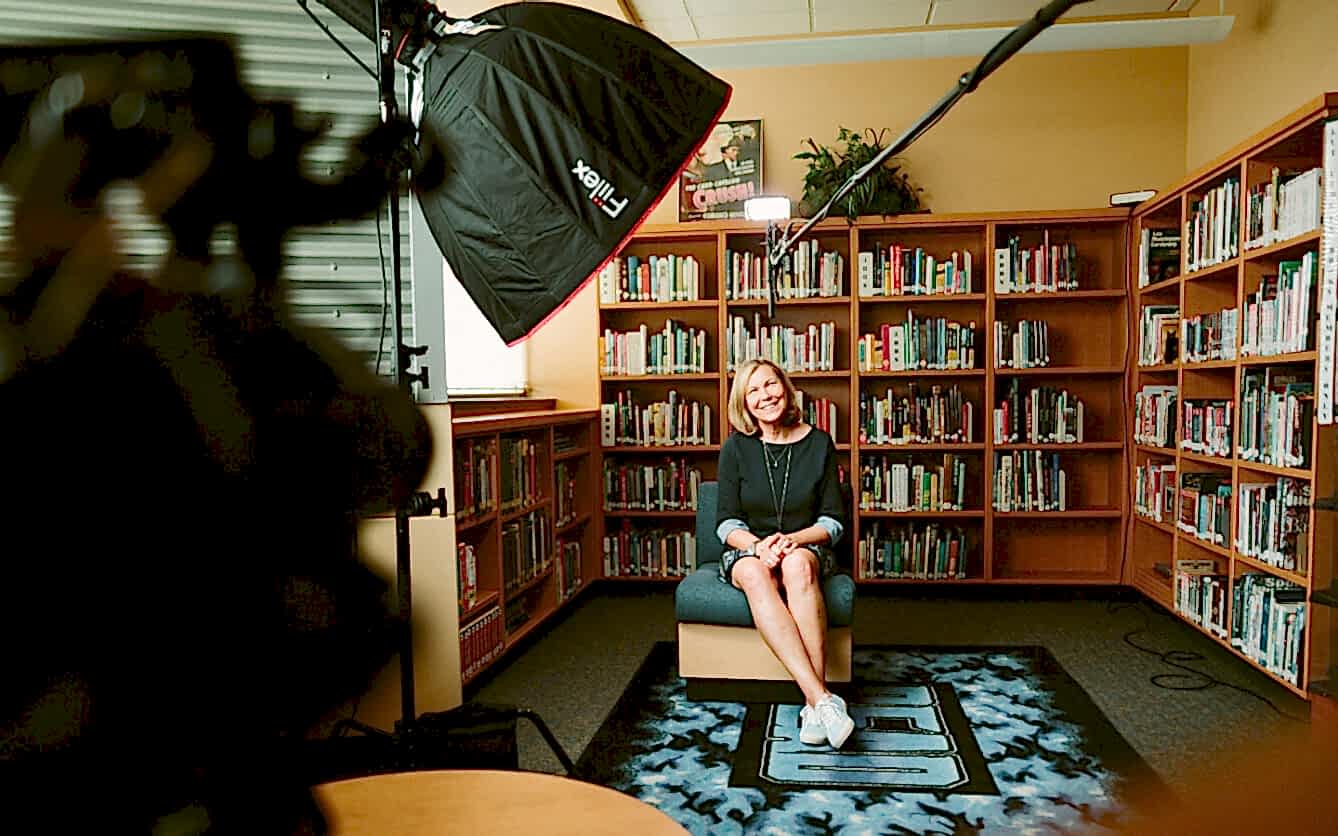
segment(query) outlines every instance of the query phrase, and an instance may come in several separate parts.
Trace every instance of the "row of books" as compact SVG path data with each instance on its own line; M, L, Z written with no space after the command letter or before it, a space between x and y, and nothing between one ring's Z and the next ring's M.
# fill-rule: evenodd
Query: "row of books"
M1228 579L1226 575L1218 573L1215 561L1207 559L1176 560L1174 592L1174 608L1192 622L1200 626L1210 633L1224 639L1228 637L1227 622L1227 601Z
M750 330L747 318L740 316L731 316L727 321L725 335L728 369L733 370L748 361L761 358L770 360L789 372L833 371L836 367L836 323L832 321L818 322L799 327L779 324L765 325L761 312L753 315L753 326Z
M558 539L555 547L556 561L555 573L556 581L556 602L559 606L576 594L583 585L582 568L582 546L579 540Z
M665 302L694 301L701 298L702 265L694 255L651 255L644 257L633 255L614 257L601 270L598 276L600 303L607 304L626 302Z
M1309 482L1279 476L1274 482L1241 484L1238 489L1235 545L1237 552L1276 567L1297 572L1306 572L1308 568L1308 538L1311 494Z
M844 296L845 261L839 252L822 251L818 241L806 240L798 243L792 252L786 254L778 268L776 287L778 297L784 299L821 298ZM770 295L765 254L760 252L726 249L724 296L730 300L765 299Z
M1172 463L1149 462L1136 468L1134 497L1136 513L1143 517L1160 522L1169 522L1175 516L1176 484L1176 465Z
M974 441L975 407L956 384L946 388L936 384L923 389L917 382L910 382L904 395L897 395L891 386L882 393L861 391L859 398L859 439L862 444L921 444L970 443Z
M1308 350L1311 345L1310 321L1315 304L1314 299L1318 281L1318 255L1313 251L1304 254L1301 259L1279 261L1277 273L1263 276L1258 290L1246 296L1243 306L1243 328L1241 336L1241 355L1246 356L1267 356Z
M1241 460L1283 467L1305 468L1310 462L1312 420L1314 405L1314 388L1308 374L1277 368L1266 367L1243 370L1240 383L1240 432L1237 453Z
M858 280L859 296L866 298L901 296L921 296L969 294L973 292L973 257L970 251L953 251L945 257L939 257L921 248L893 244L871 251L861 252L858 257Z
M714 420L712 408L707 404L682 398L676 390L670 390L665 401L639 403L633 391L626 390L616 395L616 402L600 404L601 444L606 447L622 445L671 447L689 445L708 445L712 443Z
M994 289L997 294L1022 293L1045 293L1077 290L1085 267L1073 242L1051 243L1049 230L1044 230L1040 242L1033 246L1027 246L1019 236L1009 236L1004 247L996 247L994 251Z
M1214 313L1206 313L1185 318L1181 324L1180 346L1184 361L1189 363L1236 359L1239 324L1239 311L1233 307Z
M857 367L859 371L890 371L971 369L976 367L976 325L974 321L964 324L940 317L917 318L913 311L908 311L906 323L884 323L877 332L862 335L857 346Z
M457 543L457 594L459 610L461 615L474 608L479 603L479 584L477 550L474 544L462 541Z
M993 471L993 510L1000 512L1039 512L1064 511L1071 507L1066 472L1061 468L1059 453L1034 450L995 453Z
M1268 179L1250 188L1247 197L1247 210L1246 249L1260 248L1291 239L1319 228L1322 220L1322 168L1285 172L1274 166Z
M1184 239L1186 243L1186 269L1191 272L1209 267L1235 257L1240 254L1240 181L1238 177L1231 177L1201 196L1191 200L1188 217L1185 223Z
M690 573L695 557L696 542L693 532L659 529L633 529L629 520L624 520L620 529L607 531L603 539L603 566L605 575L611 577L654 577L658 578L683 577Z
M1243 654L1293 685L1299 685L1307 617L1306 590L1287 581L1260 573L1247 573L1236 578L1233 588L1231 645Z
M856 556L858 576L862 578L937 580L950 579L965 579L968 575L969 548L966 533L959 527L941 525L937 523L900 523L885 527L880 520L862 529Z
M965 459L955 454L943 454L941 464L930 465L912 462L894 462L887 456L862 456L859 501L860 510L893 512L966 510L967 465Z
M836 402L829 398L815 398L808 395L803 390L796 390L797 404L804 421L819 430L830 434L835 442L837 438L838 414Z
M504 513L536 503L544 499L543 482L544 476L541 465L542 448L540 443L528 437L510 437L502 436L498 460L500 491L500 510Z
M497 498L494 491L497 454L496 440L492 438L465 438L455 444L455 495L457 519L463 522L471 518L489 513L497 507Z
M661 375L702 373L706 372L707 344L707 330L683 325L673 320L667 320L663 330L651 332L645 323L634 330L622 332L606 328L599 339L598 347L602 375Z
M510 592L548 571L551 564L552 525L547 514L541 511L535 511L503 525L501 535L501 552L504 589Z
M603 473L603 499L605 511L687 511L696 509L698 494L703 477L700 468L690 466L686 459L665 459L663 463L632 465L605 458Z
M1139 334L1138 365L1145 366L1165 364L1175 360L1175 343L1173 339L1180 317L1179 305L1147 305L1142 307L1139 313Z
M995 368L1035 368L1049 366L1051 361L1051 350L1049 324L1044 320L1023 320L1015 323L996 321L994 325L994 348Z
M1180 477L1180 506L1176 527L1201 540L1226 548L1229 542L1232 486L1230 475L1209 473L1183 473Z
M578 515L580 506L577 499L577 483L576 474L578 466L563 460L555 465L555 492L554 503L555 527L562 527L574 521Z
M1181 236L1178 229L1169 228L1146 227L1141 230L1138 260L1139 269L1138 284L1140 288L1159 282L1174 278L1180 274L1181 260Z
M1085 409L1083 401L1066 390L1037 385L1024 393L1016 377L1010 381L1009 388L993 412L993 436L995 444L1013 444L1017 443L1048 444L1082 443L1084 439Z
M1233 402L1225 399L1185 399L1182 409L1182 423L1179 448L1201 455L1228 458L1232 455Z
M506 633L501 606L492 606L467 624L462 626L459 636L461 670L462 678L468 680L478 673L499 657L505 648Z
M1178 387L1173 385L1143 385L1135 394L1135 426L1134 437L1137 444L1173 449L1175 445L1178 395Z

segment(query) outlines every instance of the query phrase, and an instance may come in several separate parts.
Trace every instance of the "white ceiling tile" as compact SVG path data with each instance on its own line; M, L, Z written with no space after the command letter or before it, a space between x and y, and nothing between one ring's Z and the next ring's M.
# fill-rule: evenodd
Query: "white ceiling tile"
M658 19L686 15L686 9L684 0L632 0L628 4L639 19Z
M783 35L806 34L810 32L809 16L806 10L801 13L773 13L765 15L703 15L694 18L701 39L718 39L759 37Z
M938 25L1009 22L1020 21L1033 16L1046 4L1046 0L935 0L930 24ZM1164 13L1174 5L1174 0L1095 0L1072 7L1060 20L1067 20L1088 17L1138 14Z
M813 0L814 14L814 31L823 32L894 28L921 26L925 24L931 0Z
M809 4L808 0L683 0L692 16L727 16L769 13L808 14Z
M697 40L697 35L690 19L685 15L680 15L676 17L664 18L641 18L643 28L667 42L679 42Z

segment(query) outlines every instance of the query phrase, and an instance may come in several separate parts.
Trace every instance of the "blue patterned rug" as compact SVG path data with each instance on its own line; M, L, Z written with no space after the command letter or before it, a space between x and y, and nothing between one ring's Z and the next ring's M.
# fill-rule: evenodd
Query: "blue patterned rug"
M659 642L576 764L580 777L620 790L660 809L695 834L960 834L984 832L1037 833L1114 830L1128 826L1133 811L1167 799L1163 784L1044 647L856 647L854 683L843 690L857 730L838 754L825 746L806 746L798 742L798 705L690 701L677 673L675 644Z

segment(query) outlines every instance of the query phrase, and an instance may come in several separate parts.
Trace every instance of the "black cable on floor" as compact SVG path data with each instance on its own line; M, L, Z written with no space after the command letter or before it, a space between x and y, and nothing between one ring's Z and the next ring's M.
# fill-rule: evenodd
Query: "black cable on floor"
M1124 642L1138 651L1157 657L1162 663L1187 673L1164 673L1151 676L1148 680L1157 687L1177 691L1199 691L1222 686L1244 693L1266 704L1280 716L1293 722L1308 723L1308 719L1296 717L1282 710L1264 695L1245 687L1221 680L1207 673L1188 666L1188 663L1204 661L1205 657L1196 651L1178 650L1159 651L1139 644L1132 638L1141 633L1151 632L1147 609L1139 602L1113 602L1107 605L1107 613L1114 614L1127 609L1135 609L1143 616L1143 625L1122 635Z

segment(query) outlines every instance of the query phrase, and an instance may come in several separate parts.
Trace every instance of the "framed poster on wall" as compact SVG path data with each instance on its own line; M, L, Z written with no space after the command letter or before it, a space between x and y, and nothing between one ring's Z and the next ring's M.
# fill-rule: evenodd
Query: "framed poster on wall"
M680 177L679 192L679 221L744 218L743 201L763 192L762 175L762 120L724 120L718 123Z

